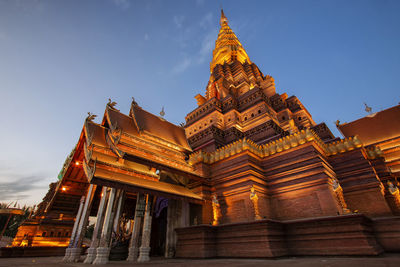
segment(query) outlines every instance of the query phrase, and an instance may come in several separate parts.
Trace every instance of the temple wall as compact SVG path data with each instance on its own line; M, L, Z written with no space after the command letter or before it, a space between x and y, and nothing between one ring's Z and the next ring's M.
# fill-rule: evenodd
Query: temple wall
M176 229L178 237L176 258L211 258L218 257L267 258L291 255L303 256L310 255L378 255L384 251L374 235L374 222L363 215L357 214L335 216L283 221L264 220L215 226L206 225L194 226ZM376 224L381 228L382 236L381 240L386 240L384 247L396 252L400 250L399 246L394 242L399 240L397 235L391 241L387 235L388 233L383 222Z
M289 221L285 222L288 248L290 255L377 255L384 251L375 238L373 231L373 222L368 218L362 215L345 215L340 216Z
M384 195L383 186L375 171L367 159L364 157L362 149L356 149L356 150L335 156L331 157L329 162L333 167L337 175L337 177L343 189L343 193L349 208L352 211L357 211L372 217L393 215L385 199Z
M342 209L332 191L330 183L330 179L335 176L330 166L316 148L310 144L306 144L293 151L284 152L268 158L262 163L265 169L265 173L271 198L271 208L273 212L272 218L282 220L304 218L342 214Z
M195 258L226 257L276 257L286 255L287 251L285 247L285 241L283 235L283 224L267 220L262 221L230 224L215 226L202 225L176 229L178 236L178 240L176 257Z
M209 173L211 180L212 189L218 197L221 211L221 223L249 222L254 220L254 206L250 198L250 189L253 185L258 197L259 215L263 218L284 220L343 214L343 209L333 191L331 181L336 176L331 166L324 157L314 143L308 143L295 148L267 157L262 160L256 156L245 153L222 160L210 166Z
M221 222L226 223L247 222L254 221L255 213L253 204L250 199L250 192L249 187L245 187L245 192L231 196L224 197L221 202L221 207L222 217ZM266 194L262 194L258 192L257 194L258 198L259 214L262 218L270 218L270 205L268 196Z
M67 246L71 235L73 222L67 223L69 222L63 222L61 223L56 221L51 224L45 224L47 223L39 224L37 223L33 224L26 224L19 227L16 235L13 241L13 246Z
M373 219L374 225L374 229L378 242L381 244L385 251L392 252L400 252L400 216L395 217L391 217L379 218Z

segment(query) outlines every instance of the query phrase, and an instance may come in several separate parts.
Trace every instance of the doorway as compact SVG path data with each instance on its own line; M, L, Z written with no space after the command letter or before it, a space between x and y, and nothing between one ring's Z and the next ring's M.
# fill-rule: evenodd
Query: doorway
M158 197L155 204L152 221L151 239L150 245L151 249L150 255L153 256L164 257L165 253L166 239L167 221L168 205L168 199L160 197Z

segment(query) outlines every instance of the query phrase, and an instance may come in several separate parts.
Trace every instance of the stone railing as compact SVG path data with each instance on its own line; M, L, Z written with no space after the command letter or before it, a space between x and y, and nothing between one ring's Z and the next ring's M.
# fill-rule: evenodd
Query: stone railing
M326 156L337 155L335 154L347 152L362 146L361 142L357 136L352 137L328 144L324 143L315 132L308 128L263 145L259 145L246 138L234 142L218 149L214 152L209 153L209 152L198 151L190 155L188 162L190 165L194 165L200 162L203 162L207 164L211 164L218 161L240 153L244 151L248 151L262 158L282 152L298 146L308 142L314 141L322 150Z

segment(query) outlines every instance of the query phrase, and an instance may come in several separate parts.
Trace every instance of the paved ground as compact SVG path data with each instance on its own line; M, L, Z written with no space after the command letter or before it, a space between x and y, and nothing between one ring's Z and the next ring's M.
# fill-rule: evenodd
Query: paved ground
M143 266L175 266L179 267L188 266L205 266L209 267L216 266L227 266L225 267L238 266L242 267L249 266L274 266L307 267L320 266L341 267L345 266L358 267L370 267L368 266L378 267L382 266L389 267L400 267L400 254L387 254L387 255L376 257L293 257L274 259L221 259L199 260L175 259L171 259L167 260L159 258L153 259L147 263L130 263L122 261L115 261L103 266L112 267ZM61 267L86 267L91 266L81 263L61 263L62 257L38 257L36 258L0 258L0 267L20 267L31 266L50 267L54 266Z

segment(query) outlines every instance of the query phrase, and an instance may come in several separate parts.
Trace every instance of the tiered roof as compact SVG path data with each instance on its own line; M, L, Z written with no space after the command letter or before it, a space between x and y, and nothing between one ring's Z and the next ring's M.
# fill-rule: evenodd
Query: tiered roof
M192 201L198 201L202 199L185 187L189 179L201 180L202 178L186 160L187 156L191 151L185 136L184 129L171 123L144 110L133 101L129 115L123 114L112 105L107 104L101 124L94 123L93 116L88 116L84 123L81 136L75 148L62 173L61 181L58 186L57 192L47 209L52 207L56 202L64 201L63 195L78 190L76 185L77 179L82 186L77 195L81 196L83 191L87 188L88 183L92 183L117 187L128 187L136 192L144 192L173 197L186 198ZM162 180L169 176L178 177L178 181L175 185ZM79 197L74 202L78 203Z

